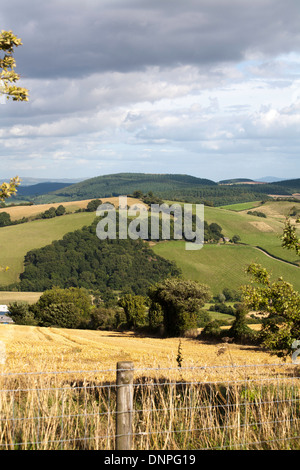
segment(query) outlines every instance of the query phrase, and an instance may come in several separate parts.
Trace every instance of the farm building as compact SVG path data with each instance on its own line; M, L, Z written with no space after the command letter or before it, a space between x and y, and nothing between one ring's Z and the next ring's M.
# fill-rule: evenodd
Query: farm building
M0 305L0 324L6 324L13 323L13 320L7 315L9 311L7 305Z

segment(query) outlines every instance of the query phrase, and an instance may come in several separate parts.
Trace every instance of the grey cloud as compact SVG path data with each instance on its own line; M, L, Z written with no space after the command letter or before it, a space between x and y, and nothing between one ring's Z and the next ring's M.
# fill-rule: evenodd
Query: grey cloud
M107 71L125 71L142 69L148 66L175 66L181 64L201 64L241 60L250 54L274 55L300 49L299 21L300 17L298 0L255 0L248 2L233 0L184 0L174 0L154 1L142 0L102 1L88 0L83 3L76 0L50 0L46 2L36 1L11 0L2 6L1 21L5 28L13 29L23 40L22 53L18 51L16 56L24 77L66 77L85 76L93 73Z

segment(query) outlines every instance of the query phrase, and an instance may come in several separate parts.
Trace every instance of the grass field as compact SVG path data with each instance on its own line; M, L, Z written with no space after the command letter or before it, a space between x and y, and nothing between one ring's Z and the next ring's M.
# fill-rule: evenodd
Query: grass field
M281 276L287 281L292 283L297 290L300 290L300 268L272 259L250 246L234 245L205 245L201 250L191 251L185 251L185 242L179 241L172 241L170 242L161 242L151 247L155 253L166 258L176 262L177 266L181 268L185 278L194 280L198 280L210 286L214 294L218 294L226 287L238 290L241 285L249 283L250 279L245 273L245 268L252 262L256 262L261 264L270 271L275 279Z
M294 267L271 258L255 249L257 245L272 255L292 263L299 263L299 259L294 252L282 248L280 237L282 233L285 217L288 212L295 204L284 201L276 202L271 201L260 206L260 210L265 212L268 217L264 219L247 214L247 211L235 211L219 208L205 207L205 220L209 223L215 222L221 225L224 235L230 238L234 235L241 236L241 242L249 246L216 245L210 246L206 245L200 252L188 252L184 250L180 242L164 242L154 246L154 251L159 254L175 261L183 269L184 276L210 283L214 292L219 292L226 286L236 288L246 280L244 269L251 261L259 262L272 271L275 277L282 276L287 280L293 283L298 290L300 286L299 273ZM0 228L0 242L1 258L0 285L5 286L17 281L20 274L23 270L24 256L29 250L47 245L54 240L61 239L65 233L73 231L91 223L96 214L81 212L51 219L38 220L19 225ZM20 211L17 216L30 215L30 211L43 211L50 205L45 206L33 206L11 207L10 211ZM73 211L81 204L85 206L87 201L66 203ZM108 198L112 202L118 204L118 198ZM129 204L136 203L137 199L128 199ZM9 265L8 272L2 269Z
M250 210L257 207L261 206L261 202L259 201L252 201L254 202L250 202L234 204L222 206L220 206L220 208L228 210L236 211L237 212L246 210Z
M95 213L83 212L82 213L72 214L61 217L57 217L52 219L38 220L19 225L0 228L0 248L1 256L0 261L3 268L8 266L10 270L4 271L0 271L0 285L5 286L18 281L19 274L24 270L24 257L29 250L42 247L51 243L52 241L60 239L67 233L81 228L85 225L89 225L95 217Z
M132 422L133 450L184 450L202 449L276 450L299 449L299 391L295 381L298 377L296 368L290 361L284 363L254 348L228 344L206 344L195 339L181 338L182 363L180 368L176 359L178 352L179 338L164 339L143 337L128 333L55 329L0 324L0 384L1 390L0 417L1 450L114 450L119 400L115 383L117 361L133 361L134 373Z

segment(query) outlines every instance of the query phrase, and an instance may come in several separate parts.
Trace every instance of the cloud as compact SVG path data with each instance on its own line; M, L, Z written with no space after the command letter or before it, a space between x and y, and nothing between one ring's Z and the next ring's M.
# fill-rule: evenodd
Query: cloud
M24 42L23 52L17 55L20 67L27 77L82 77L95 73L109 71L127 72L153 66L161 66L196 65L238 61L259 55L267 57L299 49L300 44L298 0L253 0L249 3L235 0L188 0L140 1L102 1L88 0L84 3L72 0L30 1L12 0L2 6L1 19L2 24L14 29Z
M273 154L272 166L277 169L274 159L284 158L295 166L294 156L299 140L300 93L299 88L300 41L298 0L253 0L249 2L234 0L96 0L49 0L45 2L13 0L2 5L0 16L2 28L12 30L23 39L23 46L16 51L17 70L22 76L21 84L30 90L30 103L7 103L0 106L0 139L1 149L0 170L7 171L7 161L24 169L52 174L66 172L81 176L82 166L92 176L97 169L107 173L115 169L152 171L151 165L165 173L171 166L179 172L191 173L214 179L217 164L223 165L228 177L230 171L240 169L240 176L249 175L250 160L254 168L267 167Z

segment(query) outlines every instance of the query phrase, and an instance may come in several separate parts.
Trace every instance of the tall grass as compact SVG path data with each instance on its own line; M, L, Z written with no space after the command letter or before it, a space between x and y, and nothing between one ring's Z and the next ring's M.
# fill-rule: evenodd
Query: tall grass
M300 449L300 426L299 377L289 371L276 377L271 374L260 377L241 376L239 372L232 379L211 382L190 373L186 377L184 371L158 371L153 374L137 377L134 384L133 448L137 450L252 449ZM113 450L115 441L116 389L114 379L104 382L102 374L92 373L81 377L68 373L55 374L38 374L0 377L0 449L21 450L73 450L77 449Z

